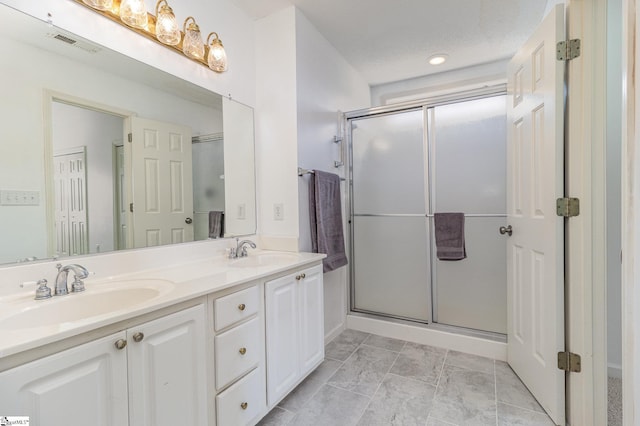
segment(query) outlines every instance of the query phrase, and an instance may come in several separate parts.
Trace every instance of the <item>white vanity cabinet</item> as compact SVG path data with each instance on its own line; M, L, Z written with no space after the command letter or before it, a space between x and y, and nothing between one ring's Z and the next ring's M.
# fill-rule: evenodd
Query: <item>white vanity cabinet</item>
M59 425L82 426L90 425L103 426L128 424L127 360L124 351L116 349L113 342L126 340L126 333L122 331L111 335L0 373L0 415L29 416L31 424L43 426L55 426Z
M177 424L199 426L207 423L205 341L205 307L201 304L163 317L0 373L0 414L5 415L30 416L31 423L42 426L133 425L173 426Z
M214 352L216 399L217 426L238 426L255 424L266 412L265 358L263 301L261 285L257 284L251 287L220 297L213 299L214 325Z
M323 286L322 265L304 269L277 279L265 282L267 377L267 386L268 406L272 407L308 374L324 360L324 329Z
M206 357L205 306L201 304L127 330L128 387L129 391L129 426L199 426L207 423L207 373Z

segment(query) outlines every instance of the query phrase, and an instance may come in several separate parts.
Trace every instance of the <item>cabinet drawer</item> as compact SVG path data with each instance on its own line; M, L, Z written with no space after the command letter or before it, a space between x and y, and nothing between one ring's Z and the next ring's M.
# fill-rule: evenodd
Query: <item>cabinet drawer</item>
M244 373L258 365L264 352L262 343L260 321L257 317L245 323L215 337L215 344L216 388L220 389L228 384Z
M218 331L233 324L251 316L258 312L260 299L258 286L255 286L250 288L219 298L214 301L215 330Z
M265 387L263 378L264 374L262 368L257 368L241 380L220 394L216 397L217 405L217 424L220 426L226 426L231 425L238 426L247 424L258 415L262 413L266 408Z

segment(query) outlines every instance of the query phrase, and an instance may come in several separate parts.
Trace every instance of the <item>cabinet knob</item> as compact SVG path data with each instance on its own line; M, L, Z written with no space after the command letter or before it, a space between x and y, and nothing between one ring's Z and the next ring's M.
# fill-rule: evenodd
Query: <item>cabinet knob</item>
M306 274L304 273L302 273L301 276L302 279L306 278Z
M125 348L127 344L127 341L123 339L120 339L116 341L114 345L119 350L121 350Z
M299 281L300 279L301 281L302 276L300 275L298 275L294 278Z
M239 349L239 353L242 355L245 355L247 351L248 350L244 347L243 347Z
M242 304L238 305L238 309L241 311L244 311L246 307L246 306L243 302Z
M248 407L248 403L246 402L242 402L240 405L243 410L246 410Z
M133 336L133 340L136 342L141 342L144 338L144 334L141 332L136 332Z

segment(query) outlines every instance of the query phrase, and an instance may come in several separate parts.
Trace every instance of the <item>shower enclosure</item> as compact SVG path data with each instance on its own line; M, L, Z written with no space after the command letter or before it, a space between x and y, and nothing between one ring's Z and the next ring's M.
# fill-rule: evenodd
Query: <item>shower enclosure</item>
M435 323L506 335L506 243L498 229L506 223L506 103L504 90L493 89L460 98L441 98L401 108L379 108L346 114L349 135L350 191L351 309L355 311L426 323ZM465 238L467 258L459 261L439 261L436 256L433 217L435 212L463 212L465 216Z

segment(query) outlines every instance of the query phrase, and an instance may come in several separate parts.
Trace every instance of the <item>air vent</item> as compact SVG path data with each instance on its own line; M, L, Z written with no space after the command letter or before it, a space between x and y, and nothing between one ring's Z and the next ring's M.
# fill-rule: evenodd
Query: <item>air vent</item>
M96 53L102 50L99 46L93 44L81 39L80 40L76 39L70 34L63 33L58 31L46 33L47 37L55 39L63 42L71 46L73 46L89 53Z
M52 37L71 45L75 44L77 41L70 38L61 34L57 34Z

